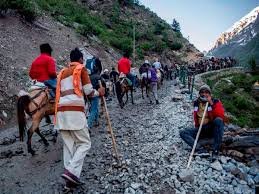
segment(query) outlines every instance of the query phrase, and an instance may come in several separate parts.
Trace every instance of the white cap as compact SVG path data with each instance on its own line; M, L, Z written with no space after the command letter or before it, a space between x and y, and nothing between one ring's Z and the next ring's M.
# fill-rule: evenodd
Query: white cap
M104 69L104 72L109 72L109 70L108 69Z
M149 61L147 60L145 60L144 63L149 64Z

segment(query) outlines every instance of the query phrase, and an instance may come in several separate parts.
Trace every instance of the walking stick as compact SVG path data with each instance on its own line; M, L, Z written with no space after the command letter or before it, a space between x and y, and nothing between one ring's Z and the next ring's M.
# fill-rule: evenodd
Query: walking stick
M201 122L199 127L198 132L196 136L196 137L191 153L188 161L187 168L189 168L194 152L198 141L199 136L201 131L202 125L203 124L206 113L208 106L208 102L206 102L205 108L203 114Z
M119 163L120 163L120 161L116 145L116 142L113 132L111 125L110 119L107 107L106 102L104 98L104 96L100 97L102 98L102 100L104 107L105 112L108 125L108 131L111 135L112 141L112 146L115 153L116 158ZM100 80L99 79L99 85L101 89L102 87L102 85Z

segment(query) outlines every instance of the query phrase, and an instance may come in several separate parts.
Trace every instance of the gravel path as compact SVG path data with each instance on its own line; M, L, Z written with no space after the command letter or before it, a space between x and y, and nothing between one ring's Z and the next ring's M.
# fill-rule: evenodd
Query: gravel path
M156 193L254 193L255 185L259 180L258 166L250 167L224 156L220 157L219 162L212 164L206 159L196 157L191 165L192 173L185 171L190 151L185 143L179 138L179 131L192 125L192 105L188 94L180 94L184 98L177 102L172 102L172 96L180 89L168 81L159 92L161 104L157 105L149 105L147 99L143 100L139 91L135 95L135 105L127 104L124 109L120 109L116 99L107 103L119 151L122 157L122 166L118 167L111 153L111 140L107 132L104 115L101 118L100 126L91 130L92 147L90 152L86 157L81 179L85 184L76 189L73 193L123 193L127 194ZM17 136L19 130L15 127L0 131L0 193L62 193L63 181L60 176L63 171L62 150L62 141L59 135L57 143L52 142L46 148L36 135L33 136L33 145L38 155L34 156L27 154L25 142L19 142ZM46 126L42 131L51 142L52 135L50 128Z

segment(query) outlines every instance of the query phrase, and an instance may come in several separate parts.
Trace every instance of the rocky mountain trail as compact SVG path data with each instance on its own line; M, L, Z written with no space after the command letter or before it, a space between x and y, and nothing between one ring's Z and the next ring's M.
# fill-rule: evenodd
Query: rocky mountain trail
M179 86L175 86L171 81L167 81L159 91L160 105L150 105L147 99L142 100L140 91L134 93L135 104L127 104L124 109L120 108L115 98L107 104L116 138L118 149L122 159L122 166L118 166L112 155L111 141L106 128L106 120L103 114L100 119L100 126L91 129L92 148L86 158L81 177L84 184L75 190L74 193L170 193L209 193L213 192L228 193L254 193L255 185L259 183L258 164L255 160L253 165L248 166L229 157L221 155L217 163L210 163L209 159L196 156L191 165L191 171L185 171L190 152L190 148L182 141L179 135L179 131L192 125L192 105L189 94L182 94L182 99L175 101L171 100L175 92L180 90ZM37 135L33 135L33 144L38 155L32 157L27 151L25 142L19 142L17 138L18 130L16 126L0 132L0 166L1 179L0 186L0 193L61 193L63 181L60 176L63 171L62 156L62 141L59 135L57 143L51 142L49 147L45 147ZM41 129L49 141L52 139L52 126Z

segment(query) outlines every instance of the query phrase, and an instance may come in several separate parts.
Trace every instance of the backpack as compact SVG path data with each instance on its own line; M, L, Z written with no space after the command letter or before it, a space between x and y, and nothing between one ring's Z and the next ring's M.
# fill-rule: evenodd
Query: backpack
M90 57L92 58L88 58L86 61L86 65L85 65L89 73L89 75L95 74L96 73L100 74L102 71L102 67L101 62L98 58L94 57Z
M95 66L96 58L94 57L90 58L89 57L86 61L86 67L89 71L89 74L93 74L95 69Z

